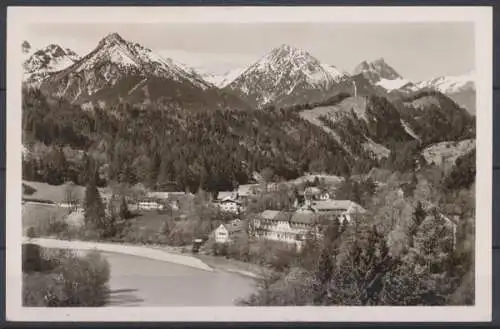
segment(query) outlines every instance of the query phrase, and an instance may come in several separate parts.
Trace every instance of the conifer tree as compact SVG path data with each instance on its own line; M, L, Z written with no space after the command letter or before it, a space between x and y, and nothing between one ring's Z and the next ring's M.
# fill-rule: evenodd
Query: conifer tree
M121 220L125 220L130 218L131 216L131 214L128 208L128 206L126 200L124 196L122 196L121 199L120 209L119 212L119 216Z
M98 189L97 186L97 174L96 172L92 175L91 175L86 187L84 203L84 216L85 224L94 229L100 231L104 228L105 218L105 208Z
M332 256L327 248L323 247L320 254L317 267L316 274L316 283L314 289L314 303L317 305L325 305L327 302L326 298L328 297L328 287L333 275L334 266Z

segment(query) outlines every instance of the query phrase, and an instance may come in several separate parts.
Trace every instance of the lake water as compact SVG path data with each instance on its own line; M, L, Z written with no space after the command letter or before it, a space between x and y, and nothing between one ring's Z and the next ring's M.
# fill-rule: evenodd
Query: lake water
M232 306L237 299L245 297L252 293L255 288L253 279L236 274L217 270L210 272L175 264L126 255L119 254L103 253L110 263L111 269L110 290L111 288L110 306Z

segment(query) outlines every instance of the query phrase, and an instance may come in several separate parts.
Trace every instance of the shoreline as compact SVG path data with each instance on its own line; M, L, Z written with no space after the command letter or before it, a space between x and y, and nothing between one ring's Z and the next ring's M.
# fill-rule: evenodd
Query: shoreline
M75 240L67 240L47 237L41 238L31 238L23 237L23 243L35 243L40 245L41 247L59 249L67 249L85 251L96 250L107 253L123 254L157 260L190 267L201 270L212 272L218 270L239 275L253 279L260 279L267 270L256 264L242 262L234 259L211 255L183 253L181 250L187 246L179 247L164 245L133 244L127 243Z
M185 266L211 272L215 271L214 269L198 258L191 256L178 254L156 248L137 245L124 244L101 242L95 242L76 240L67 240L48 238L31 238L23 237L23 243L34 243L46 248L68 249L75 250L97 250L97 251L123 254L157 260Z

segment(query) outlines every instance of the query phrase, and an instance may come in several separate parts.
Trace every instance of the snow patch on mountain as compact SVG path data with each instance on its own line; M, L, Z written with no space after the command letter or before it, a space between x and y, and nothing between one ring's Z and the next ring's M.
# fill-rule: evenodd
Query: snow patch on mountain
M475 82L476 76L475 71L470 71L467 73L462 75L454 76L443 76L432 79L426 81L422 81L416 84L416 89L434 89L443 93L454 93L470 89L475 89Z
M416 140L421 141L420 137L412 130L408 123L401 119L402 120L400 120L403 127L408 134Z
M390 92L391 91L399 89L404 88L407 86L413 84L410 81L402 78L397 78L392 80L383 78L376 83L376 85L381 87Z
M222 74L217 74L206 72L202 72L198 71L203 78L214 85L219 88L223 88L230 84L231 83L237 78L241 75L241 73L247 68L236 68L231 70L230 70Z
M348 74L342 70L341 70L334 66L329 64L321 64L322 68L334 78L335 79L333 80L340 81L348 77Z

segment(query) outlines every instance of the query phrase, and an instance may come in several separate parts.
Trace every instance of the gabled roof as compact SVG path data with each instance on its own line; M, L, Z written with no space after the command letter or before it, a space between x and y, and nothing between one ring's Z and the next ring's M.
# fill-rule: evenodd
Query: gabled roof
M219 201L219 203L233 203L240 204L240 202L231 198L226 198L224 199Z
M183 195L186 193L184 192L161 192L154 191L150 192L147 192L146 195L147 197L154 198L167 199L172 196L175 195Z
M313 224L317 219L317 215L313 213L303 212L294 212L292 216L291 221L292 223L311 224Z
M235 192L231 191L220 191L219 193L218 191L217 199L219 200L223 200L227 198L232 198L234 196Z
M258 184L244 184L246 185L242 185L238 186L238 191L237 191L239 195L249 195L253 194L253 190L260 188L260 185Z
M310 212L292 212L282 211L266 210L261 213L261 217L268 220L279 221L283 221L295 223L299 223L310 224L314 222L318 218L317 214Z
M263 217L265 219L269 219L271 220L275 218L280 212L281 211L270 210L266 210L261 213L261 217Z
M313 187L315 186L311 187L311 186L305 189L304 193L320 194L322 193L320 189L317 187Z
M229 233L234 233L238 232L243 231L243 227L241 223L236 224L234 223L225 223L227 224L222 224L218 227L220 228L221 227L225 228L228 232Z

